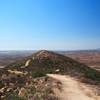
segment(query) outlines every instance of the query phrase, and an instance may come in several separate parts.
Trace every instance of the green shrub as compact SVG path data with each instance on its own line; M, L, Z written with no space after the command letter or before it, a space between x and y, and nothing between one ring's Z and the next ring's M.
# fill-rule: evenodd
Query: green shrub
M20 97L17 95L12 94L8 96L6 100L27 100L24 98Z
M89 69L91 70L86 71L85 76L88 78L95 80L100 81L100 73L97 71L93 69Z
M46 76L46 72L42 71L36 71L38 72L33 72L31 73L33 78Z

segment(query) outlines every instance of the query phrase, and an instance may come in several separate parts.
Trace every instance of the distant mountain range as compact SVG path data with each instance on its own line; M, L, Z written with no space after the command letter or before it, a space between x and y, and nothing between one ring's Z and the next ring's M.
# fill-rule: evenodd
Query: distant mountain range
M100 50L100 48L96 49L99 50Z

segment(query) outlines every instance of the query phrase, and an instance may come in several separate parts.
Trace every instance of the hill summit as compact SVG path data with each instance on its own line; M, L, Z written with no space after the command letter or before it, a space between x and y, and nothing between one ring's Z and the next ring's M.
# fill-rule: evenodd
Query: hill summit
M27 71L31 73L32 72L36 72L51 73L55 73L57 72L61 74L66 74L68 75L80 77L87 78L94 80L99 80L100 82L100 72L87 66L86 65L76 61L71 58L56 53L51 51L50 51L43 50L39 51L35 53L29 57L26 57L26 58L9 65L9 66L6 67L14 70L15 69L16 69L20 71Z
M53 59L57 58L57 59L62 56L54 52L45 50L40 50L42 51L39 51L33 54L33 58L34 57L42 59L47 58L55 60Z
M35 53L36 56L41 57L48 57L52 55L55 56L53 54L55 53L45 50L40 50L42 51L37 51L39 52Z

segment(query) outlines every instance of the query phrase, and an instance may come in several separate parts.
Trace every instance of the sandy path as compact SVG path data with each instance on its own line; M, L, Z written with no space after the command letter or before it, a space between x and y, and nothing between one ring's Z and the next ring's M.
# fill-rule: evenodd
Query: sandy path
M84 86L82 86L84 85L80 83L74 79L68 76L53 74L48 74L46 75L61 82L62 84L62 89L64 89L60 92L56 92L56 96L57 94L60 98L62 100L100 100L100 98L98 99L96 99L96 98L93 93L92 90L91 91L88 87Z

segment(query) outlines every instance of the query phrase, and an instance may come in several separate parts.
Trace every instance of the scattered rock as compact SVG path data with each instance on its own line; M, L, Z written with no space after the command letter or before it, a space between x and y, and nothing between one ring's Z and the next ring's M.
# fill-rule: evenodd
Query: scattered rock
M18 95L21 97L24 97L26 92L26 89L25 88L21 88L19 91Z
M26 67L28 67L31 61L30 59L26 61L25 66Z
M15 70L14 71L12 70L8 70L9 73L19 75L27 75L29 73L27 72L23 72Z

